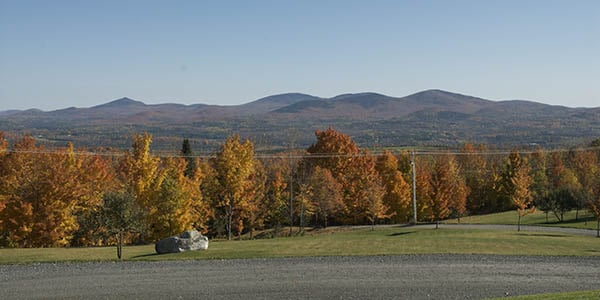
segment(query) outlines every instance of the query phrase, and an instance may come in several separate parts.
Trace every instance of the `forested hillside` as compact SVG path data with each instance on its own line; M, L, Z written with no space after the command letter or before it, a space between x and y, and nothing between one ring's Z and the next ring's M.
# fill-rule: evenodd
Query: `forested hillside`
M370 152L358 146L350 136L331 129L315 131L312 144L305 149L258 156L253 141L241 139L239 135L231 135L210 155L195 155L189 140L181 140L179 154L157 155L152 150L152 135L136 134L128 151L106 149L93 152L72 145L59 149L48 149L28 135L9 144L0 133L0 242L2 246L37 247L113 244L119 238L128 243L148 243L195 227L213 237L233 238L267 228L283 231L289 226L324 226L354 224L407 223L414 219L412 200L412 175L416 183L416 209L419 222L437 222L447 218L515 209L515 215L522 216L535 209L544 211L560 220L566 211L589 209L600 219L600 140L579 147L547 150L540 147L507 151L490 150L486 145L463 144L458 151L395 151Z
M37 110L0 112L0 127L10 139L28 134L34 136L39 144L49 147L64 147L69 141L86 148L107 147L126 149L132 142L131 137L137 132L147 132L153 135L153 146L155 150L171 151L179 147L182 138L187 138L198 152L213 153L227 137L236 134L251 139L259 152L269 152L292 148L307 148L313 141L313 131L332 126L350 135L362 148L416 146L446 146L455 147L471 142L506 148L534 144L547 148L589 143L600 135L600 108L571 108L526 101L494 101L438 90L429 90L403 97L394 97L373 93L345 94L330 98L323 98L297 93L270 96L241 105L225 106L198 104L192 105L170 104L147 105L140 101L124 98L90 108L70 108L47 112Z

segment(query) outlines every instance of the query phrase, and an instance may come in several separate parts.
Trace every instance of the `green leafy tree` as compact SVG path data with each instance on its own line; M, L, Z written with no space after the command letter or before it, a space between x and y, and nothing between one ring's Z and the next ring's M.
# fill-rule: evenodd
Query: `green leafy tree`
M576 204L582 196L581 197L580 191L568 188L561 188L559 189L554 189L549 193L547 202L549 203L550 207L556 218L559 222L563 222L565 213L570 211L575 208Z
M554 203L550 193L546 193L543 198L539 198L535 199L534 204L536 207L536 209L538 209L545 213L545 217L546 223L549 223L549 214L552 210L553 212Z
M588 207L593 214L596 220L597 224L597 237L600 237L600 197L596 196L593 200L589 200L587 204Z
M594 190L600 176L600 169L597 155L592 151L588 151L581 149L576 149L571 152L569 161L574 174L575 175L580 186L579 197L575 198L576 220L579 218L579 210L585 208L587 202L593 200L595 192Z
M556 153L551 153L548 168L548 176L550 184L549 193L549 197L553 212L557 219L562 222L564 218L564 213L576 208L578 202L581 195L581 185L572 169L568 168L565 164L565 159L561 153L555 152Z
M191 228L196 218L194 211L194 205L202 200L199 189L200 183L192 180L184 174L186 163L183 159L175 158L167 158L162 163L154 182L153 187L154 192L151 197L149 204L151 208L150 212L147 216L146 223L148 226L147 238L152 241L156 241L166 237L175 235Z
M124 241L126 234L140 230L143 220L143 214L141 209L135 200L135 197L132 193L124 191L118 192L109 192L104 195L100 215L101 223L109 233L115 235L117 251L117 259L122 260L122 252Z
M530 188L532 197L536 208L544 212L546 216L546 223L548 223L548 214L552 209L552 205L549 196L549 183L546 170L547 168L547 156L542 148L537 148L532 154L530 159L531 173L530 175L532 180Z

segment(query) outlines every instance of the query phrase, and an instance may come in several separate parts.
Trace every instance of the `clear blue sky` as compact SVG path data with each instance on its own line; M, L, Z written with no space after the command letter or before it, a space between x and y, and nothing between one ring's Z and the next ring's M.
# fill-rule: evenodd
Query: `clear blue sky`
M492 99L524 99L553 104L594 107L600 106L600 0L487 1L368 0L260 1L149 1L113 0L92 1L0 0L0 110L34 108L49 110L73 106L88 107L126 96L149 103L177 102L185 104L200 103L229 105L248 102L264 96L287 92L300 92L329 98L341 93L372 91L394 96L403 96L426 89L442 89Z

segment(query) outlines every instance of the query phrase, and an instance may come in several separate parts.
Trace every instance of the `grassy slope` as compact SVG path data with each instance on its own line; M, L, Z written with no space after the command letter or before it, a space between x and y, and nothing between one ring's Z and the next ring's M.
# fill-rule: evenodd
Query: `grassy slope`
M389 227L374 230L366 229L359 229L341 232L309 233L300 237L237 241L211 241L209 249L205 251L162 255L154 255L154 245L125 247L123 256L128 260L166 260L189 259L224 259L346 255L383 255L449 253L466 254L535 255L565 255L600 256L600 247L598 239L586 236L574 236L563 234L488 230L424 229ZM90 261L113 260L116 256L114 247L82 248L0 249L0 264L69 261Z
M573 211L564 214L564 222L558 222L557 218L551 213L548 216L548 222L546 222L546 213L537 210L535 213L524 216L521 220L523 225L536 225L545 226L564 227L590 229L596 229L596 222L592 214L587 211L580 211L577 221L575 218L577 212ZM517 224L517 215L516 211L508 211L506 212L484 215L470 216L461 218L460 223L469 224ZM457 218L445 221L447 224L458 223Z

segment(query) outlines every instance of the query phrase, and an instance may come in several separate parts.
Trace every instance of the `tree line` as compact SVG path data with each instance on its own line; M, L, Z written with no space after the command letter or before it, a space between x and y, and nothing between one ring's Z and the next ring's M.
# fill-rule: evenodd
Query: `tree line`
M83 246L150 242L194 228L214 237L235 238L247 233L252 239L258 230L269 228L282 232L293 227L343 225L352 224L405 223L413 221L412 192L413 175L416 185L416 209L419 222L438 222L447 218L515 209L519 218L535 209L544 211L547 217L561 220L566 211L589 209L600 223L600 152L597 148L547 151L539 147L532 151L513 150L509 153L495 153L484 145L465 144L459 151L411 154L408 150L395 153L388 151L375 155L360 147L348 136L331 128L315 132L316 141L307 149L263 157L256 156L252 142L233 135L226 139L213 156L202 159L194 155L188 140L184 140L179 155L168 157L153 156L151 149L152 136L148 134L134 135L131 149L114 155L115 151L89 153L70 144L63 149L49 151L36 143L34 138L27 135L10 145L0 132L0 245L11 247Z

